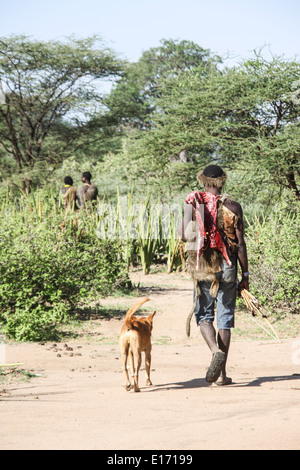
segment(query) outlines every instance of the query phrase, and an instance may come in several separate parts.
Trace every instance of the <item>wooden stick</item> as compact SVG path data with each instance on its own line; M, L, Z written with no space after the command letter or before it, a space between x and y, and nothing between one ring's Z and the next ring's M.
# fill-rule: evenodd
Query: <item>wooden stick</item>
M278 341L281 342L281 341L278 335L272 325L268 319L268 318L263 316L262 318L264 319L264 320L269 326L273 332Z
M269 335L274 339L278 339L279 338L275 337L262 325L252 316L251 319L259 326Z
M252 316L256 316L256 314L260 314L261 316L268 325L274 334L276 339L280 342L280 339L274 328L268 319L266 313L263 312L263 308L259 305L259 303L258 299L253 296L250 292L245 289L244 288L241 292L241 296L245 302L247 309L251 311L252 315Z

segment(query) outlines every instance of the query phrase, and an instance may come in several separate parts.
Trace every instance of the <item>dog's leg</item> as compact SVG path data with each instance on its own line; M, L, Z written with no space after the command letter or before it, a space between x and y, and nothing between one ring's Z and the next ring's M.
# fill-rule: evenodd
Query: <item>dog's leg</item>
M138 385L138 380L139 372L141 365L141 353L137 352L135 352L134 355L134 362L135 366L134 375L134 391L136 392L140 392L140 389Z
M151 343L145 351L145 361L146 379L146 385L152 385L152 383L150 379L151 358L151 357Z
M128 350L128 346L127 348L122 350L121 353L121 357L125 379L125 388L126 390L130 390L131 386L129 377L128 372L127 366Z
M133 352L132 351L130 347L129 352L129 364L131 380L130 383L130 388L134 388L135 381L134 378L135 373L134 360Z

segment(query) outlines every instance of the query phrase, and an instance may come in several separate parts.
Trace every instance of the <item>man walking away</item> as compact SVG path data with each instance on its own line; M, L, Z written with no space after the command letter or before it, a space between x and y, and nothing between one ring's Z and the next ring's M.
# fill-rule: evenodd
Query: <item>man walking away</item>
M243 288L249 289L249 281L248 264L246 244L244 238L243 212L240 204L232 200L230 196L225 194L221 195L221 191L225 183L227 175L224 170L217 165L209 165L197 175L198 182L204 186L204 192L198 191L191 192L186 198L185 215L179 232L182 240L186 242L186 249L188 253L188 267L195 283L194 298L196 304L194 312L196 321L204 338L212 353L212 359L206 375L206 380L210 383L215 382L219 385L229 385L232 381L226 374L226 366L231 336L231 329L234 325L234 316L236 299L237 261L241 267L242 279L238 287L239 291ZM216 307L218 335L213 324L215 316L215 303Z

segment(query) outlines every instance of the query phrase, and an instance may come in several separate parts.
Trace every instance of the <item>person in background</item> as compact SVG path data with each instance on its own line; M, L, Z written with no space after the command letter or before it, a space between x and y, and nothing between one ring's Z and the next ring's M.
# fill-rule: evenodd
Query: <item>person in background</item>
M92 206L96 205L98 197L98 189L96 185L92 183L91 182L92 177L91 173L87 171L88 172L83 172L81 178L83 185L80 191L79 196L80 202L80 206L84 209L86 208L87 204L91 203Z
M64 179L64 185L65 186L60 189L60 195L62 196L63 202L64 207L67 213L70 209L77 210L78 210L78 202L77 189L73 184L73 180L70 176L66 176Z

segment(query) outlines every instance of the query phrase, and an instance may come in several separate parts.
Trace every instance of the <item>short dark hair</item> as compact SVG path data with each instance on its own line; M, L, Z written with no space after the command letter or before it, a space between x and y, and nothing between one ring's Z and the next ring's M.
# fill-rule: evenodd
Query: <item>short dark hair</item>
M72 186L73 184L73 180L70 176L66 176L64 179L64 183Z
M212 178L218 178L223 176L224 175L224 171L223 170L220 166L216 165L208 165L203 171L203 175Z
M208 187L215 187L219 189L221 189L224 185L226 181L227 175L226 173L220 166L216 165L208 165L204 170L199 172L197 176L197 178L198 182Z
M83 172L82 175L83 177L90 181L92 177L91 173L88 171L87 172Z

